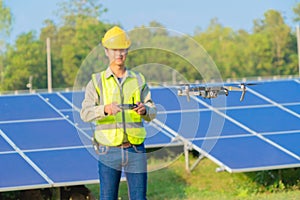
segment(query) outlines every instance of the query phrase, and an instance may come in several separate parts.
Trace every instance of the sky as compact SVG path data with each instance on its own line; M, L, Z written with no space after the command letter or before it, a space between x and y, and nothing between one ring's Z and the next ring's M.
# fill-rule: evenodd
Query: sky
M264 13L270 9L274 9L282 13L286 23L293 28L297 25L293 22L294 14L292 9L300 0L153 0L149 1L137 0L102 0L102 5L109 10L100 17L106 22L121 24L124 29L129 31L136 27L143 25L147 25L154 20L160 23L165 27L184 34L193 35L196 29L205 30L208 26L211 19L216 18L224 26L230 27L236 30L243 29L251 33L254 19L263 19ZM12 32L10 38L8 38L9 43L13 42L19 34L34 30L37 34L43 26L43 21L49 19L56 20L55 12L58 8L57 3L63 0L4 0L4 4L11 9L14 19Z

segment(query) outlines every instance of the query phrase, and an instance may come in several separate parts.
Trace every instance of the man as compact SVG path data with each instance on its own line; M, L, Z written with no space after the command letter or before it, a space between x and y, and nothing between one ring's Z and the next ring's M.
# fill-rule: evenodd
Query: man
M94 134L94 139L99 156L100 199L109 199L114 200L118 198L118 192L122 169L123 168L127 181L130 199L142 200L146 199L147 177L147 167L144 140L146 136L146 132L143 126L142 120L151 121L156 115L156 108L151 98L150 91L142 74L130 70L125 67L125 62L131 42L126 32L119 27L115 26L106 32L102 40L102 45L109 60L109 67L104 71L92 75L92 79L87 85L85 94L85 98L82 103L81 118L85 121L96 121L96 128Z

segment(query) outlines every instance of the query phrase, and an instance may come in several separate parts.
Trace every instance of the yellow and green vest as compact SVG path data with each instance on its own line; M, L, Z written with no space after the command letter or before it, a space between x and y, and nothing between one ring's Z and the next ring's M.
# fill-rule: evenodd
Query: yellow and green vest
M94 134L94 139L99 143L103 145L110 146L116 146L120 145L125 141L127 141L134 145L138 145L143 143L146 136L146 132L142 122L142 118L134 110L125 109L115 115L110 115L101 119L96 121L96 128ZM124 79L120 85L114 76L107 77L105 76L106 72L105 71L92 75L92 79L93 83L98 95L100 105L106 105L116 101L119 104L129 104L136 103L141 101L141 92L145 85L145 80L143 76L139 73L128 70L127 71L128 74L125 80Z

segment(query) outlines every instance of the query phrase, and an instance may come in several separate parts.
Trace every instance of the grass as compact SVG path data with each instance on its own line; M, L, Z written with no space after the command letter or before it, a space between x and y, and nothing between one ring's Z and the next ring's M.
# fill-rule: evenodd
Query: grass
M300 195L299 170L297 169L293 171L289 170L280 171L280 180L276 179L277 171L244 173L239 173L231 174L227 172L215 172L215 170L218 166L209 160L204 158L200 163L190 174L185 171L185 165L184 156L180 156L178 159L167 167L153 172L149 172L148 177L148 189L147 196L149 200L180 200L184 199L189 200L196 200L200 199L207 200L225 199L232 200L254 200L258 199L265 200L270 199L275 200L298 199ZM126 182L122 182L120 186L119 195L120 199L127 200L127 186ZM88 185L97 198L99 195L99 185ZM191 162L195 160L191 155ZM288 177L289 173L294 177ZM287 181L286 179L282 176L287 176ZM154 165L158 163L150 163Z

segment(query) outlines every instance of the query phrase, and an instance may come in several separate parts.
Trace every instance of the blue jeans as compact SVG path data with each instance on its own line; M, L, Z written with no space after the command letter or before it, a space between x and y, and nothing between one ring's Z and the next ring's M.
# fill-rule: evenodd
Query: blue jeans
M99 170L100 188L100 200L118 200L118 195L119 185L123 168L127 181L128 189L129 193L128 195L130 200L146 200L147 178L147 161L145 148L143 143L142 145L137 145L126 148L115 147L99 146L99 153L100 151L98 166Z

